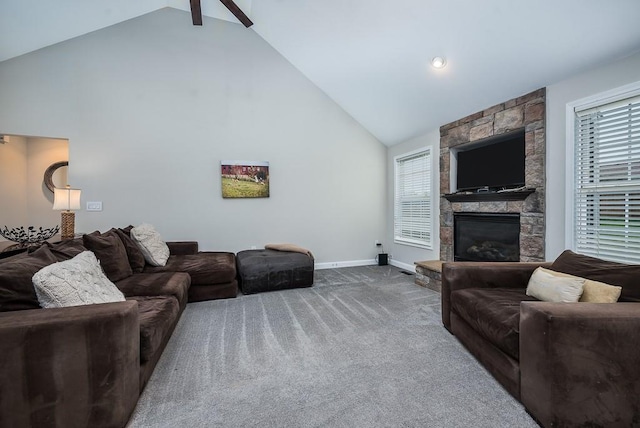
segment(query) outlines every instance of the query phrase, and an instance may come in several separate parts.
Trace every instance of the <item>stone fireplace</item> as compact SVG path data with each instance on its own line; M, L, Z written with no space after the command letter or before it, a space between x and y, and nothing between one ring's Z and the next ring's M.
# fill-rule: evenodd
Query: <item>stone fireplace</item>
M445 261L452 261L456 258L454 252L454 218L463 215L475 217L482 215L489 219L500 217L515 220L518 233L517 242L517 251L510 250L497 241L480 237L469 246L471 250L490 258L501 252L508 254L507 258L522 261L545 261L545 217L545 112L546 90L542 88L533 92L491 107L454 122L445 125L440 128L440 260ZM525 189L516 192L457 194L451 187L451 152L473 143L522 129L525 133ZM463 235L469 236L469 225L464 225ZM474 259L463 256L458 255L458 259ZM482 230L476 231L482 236ZM501 248L490 248L493 245Z

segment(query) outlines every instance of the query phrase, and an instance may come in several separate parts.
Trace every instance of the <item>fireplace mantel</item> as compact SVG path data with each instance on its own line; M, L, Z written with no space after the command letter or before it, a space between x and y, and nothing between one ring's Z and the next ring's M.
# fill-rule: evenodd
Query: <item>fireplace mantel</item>
M492 192L468 193L462 193L444 194L443 197L451 202L483 202L506 201L524 200L531 194L535 192L535 189L527 189L516 191Z

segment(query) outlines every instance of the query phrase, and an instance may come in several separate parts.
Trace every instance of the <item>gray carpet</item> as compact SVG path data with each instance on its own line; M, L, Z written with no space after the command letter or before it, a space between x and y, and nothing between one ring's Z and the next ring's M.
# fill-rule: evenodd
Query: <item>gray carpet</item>
M317 271L315 287L243 296L234 299L193 303L188 305L131 419L129 427L512 427L538 427L524 410L442 326L440 318L440 294L413 284L414 278L393 267L368 266Z

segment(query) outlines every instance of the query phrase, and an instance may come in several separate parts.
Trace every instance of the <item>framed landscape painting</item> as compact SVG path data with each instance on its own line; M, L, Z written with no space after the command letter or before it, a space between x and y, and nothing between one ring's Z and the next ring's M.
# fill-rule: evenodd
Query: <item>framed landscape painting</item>
M222 194L223 198L262 198L269 197L269 163L264 161L223 161L221 163L221 172Z

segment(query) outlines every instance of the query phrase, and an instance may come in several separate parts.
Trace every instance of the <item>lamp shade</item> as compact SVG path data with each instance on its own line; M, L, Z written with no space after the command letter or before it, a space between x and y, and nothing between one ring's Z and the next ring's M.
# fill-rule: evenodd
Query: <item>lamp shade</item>
M80 210L80 201L81 189L73 189L68 186L65 188L54 188L54 199L53 210Z

